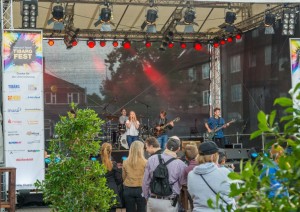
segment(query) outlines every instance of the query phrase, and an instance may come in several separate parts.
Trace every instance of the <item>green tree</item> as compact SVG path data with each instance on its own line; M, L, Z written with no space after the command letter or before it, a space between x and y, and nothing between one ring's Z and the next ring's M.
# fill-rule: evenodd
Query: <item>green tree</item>
M42 182L36 182L36 186L43 191L43 195L45 202L49 202L52 209L56 211L107 211L111 205L116 204L113 200L114 193L106 185L106 179L104 176L106 171L102 164L90 159L92 155L98 155L100 147L99 143L94 140L100 131L100 127L104 122L99 119L97 114L92 109L75 109L73 104L72 109L77 112L75 115L69 111L67 116L62 116L55 127L56 138L51 141L49 150L51 151L50 162L46 171L45 180Z
M261 154L254 162L248 161L244 166L241 162L241 173L231 173L230 178L240 183L236 184L231 184L231 196L239 196L238 203L238 207L237 211L299 211L300 205L300 162L299 158L300 152L300 137L299 133L300 125L300 109L295 107L294 106L292 98L283 97L275 100L273 105L278 105L284 108L285 114L279 120L283 125L283 129L282 131L276 121L276 109L269 114L265 114L262 110L258 114L258 130L252 133L251 139L264 135L272 140L266 145L266 149L274 144L286 146L290 149L285 156L280 158L278 166L279 166L279 170L276 174L276 178L283 183L284 187L288 188L289 196L269 198L266 192L270 189L270 183L266 176L260 180L260 176L262 172L261 165L266 164L269 166L274 166L270 158ZM298 92L300 85L299 83L291 94L299 101L300 100L300 96ZM284 191L278 190L279 194Z

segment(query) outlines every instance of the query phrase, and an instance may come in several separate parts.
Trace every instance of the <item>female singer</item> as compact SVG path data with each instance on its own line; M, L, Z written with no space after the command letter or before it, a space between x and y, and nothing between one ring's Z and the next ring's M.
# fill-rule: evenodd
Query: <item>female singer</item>
M136 117L136 115L134 111L130 111L129 117L127 121L126 122L126 130L127 140L129 147L133 141L138 140L138 136L139 132L138 129L140 124Z

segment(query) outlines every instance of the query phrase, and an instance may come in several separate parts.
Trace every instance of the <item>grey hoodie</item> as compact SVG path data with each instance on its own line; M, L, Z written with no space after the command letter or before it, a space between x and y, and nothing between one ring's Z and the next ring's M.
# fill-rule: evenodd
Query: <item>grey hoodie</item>
M213 163L209 162L209 163L200 164L193 169L188 175L188 191L192 198L194 207L193 212L197 212L222 211L219 209L213 209L208 206L207 202L210 198L213 202L213 205L216 206L216 195L203 180L200 175L200 173L210 186L216 193L220 193L220 196L229 204L233 204L233 208L235 209L235 200L229 197L230 189L230 180L227 176L228 173L224 171L218 167ZM224 209L228 205L220 198L218 203L223 205Z

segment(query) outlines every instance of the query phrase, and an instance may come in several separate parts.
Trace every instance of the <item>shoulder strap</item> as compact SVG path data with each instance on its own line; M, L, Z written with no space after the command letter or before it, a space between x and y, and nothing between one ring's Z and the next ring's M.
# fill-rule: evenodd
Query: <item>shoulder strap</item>
M165 164L166 166L173 161L177 159L176 158L172 158L168 160Z
M217 194L207 182L203 176L202 175L201 173L200 175L201 177L207 185L213 192L216 196ZM220 199L225 203L227 204L225 205L230 205L221 197L223 196L219 195Z

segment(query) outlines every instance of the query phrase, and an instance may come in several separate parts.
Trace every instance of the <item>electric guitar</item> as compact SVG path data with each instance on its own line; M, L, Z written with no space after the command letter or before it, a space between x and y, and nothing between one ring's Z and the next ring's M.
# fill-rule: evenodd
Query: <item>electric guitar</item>
M180 118L178 117L173 120L165 124L160 126L160 130L159 130L155 128L153 130L153 135L157 137L161 135L164 131L165 128L172 122L176 122L180 120Z
M234 123L236 120L234 119L229 122L215 129L210 132L207 132L206 135L206 139L211 140L212 140L213 136L214 137L216 133L217 132L222 129L228 124Z

